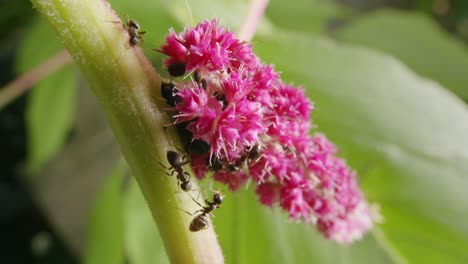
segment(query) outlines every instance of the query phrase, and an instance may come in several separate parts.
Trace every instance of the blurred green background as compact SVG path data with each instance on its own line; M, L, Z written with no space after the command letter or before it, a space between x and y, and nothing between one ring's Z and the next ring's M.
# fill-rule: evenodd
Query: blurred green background
M361 241L349 246L340 246L326 240L311 227L289 221L280 210L260 207L250 188L228 196L224 205L217 211L214 223L227 263L468 263L468 116L468 50L468 1L462 0L272 0L253 42L254 48L266 64L274 64L284 80L304 87L316 106L312 121L340 147L340 153L359 174L360 183L369 201L379 205L385 220ZM140 192L119 154L119 150L94 98L75 66L68 64L35 85L31 90L0 110L1 175L0 180L0 263L168 263L164 249ZM133 1L111 0L112 7L121 15L136 19L147 33L142 46L158 71L165 73L161 68L162 56L150 50L159 47L171 27L178 31L203 19L217 18L235 32L247 10L248 1L140 0ZM62 49L60 41L27 0L0 1L1 24L0 47L0 88Z

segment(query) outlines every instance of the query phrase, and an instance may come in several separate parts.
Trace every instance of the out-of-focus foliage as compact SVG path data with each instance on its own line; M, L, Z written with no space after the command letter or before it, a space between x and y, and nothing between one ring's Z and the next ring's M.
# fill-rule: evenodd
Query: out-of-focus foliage
M437 81L466 100L468 99L468 74L466 74L468 67L468 51L465 45L447 33L435 22L425 15L420 13L401 12L389 10L385 10L369 14L354 21L340 30L337 35L342 40L375 48L393 55L409 66L419 74L426 77Z
M443 26L449 31L453 33L461 38L468 44L468 1L464 0L415 0L415 7L419 10L423 11L440 21Z
M88 264L115 263L114 264L124 263L124 230L123 197L123 179L127 170L124 160L116 165L108 176L97 196L93 208L89 224L88 244L83 263Z
M28 152L28 156L27 167L29 172L34 174L38 172L42 167L62 146L73 124L76 92L76 88L78 80L77 72L75 72L73 66L68 65L54 73L49 75L37 84L30 94L27 112ZM61 50L63 47L55 34L50 27L44 20L37 17L35 22L30 30L18 52L17 69L19 73L23 73L31 69Z
M34 17L34 11L31 7L31 3L28 1L2 1L0 4L1 9L0 24L0 32L3 32L0 36L0 50L7 46L13 41L20 37L18 33L20 33L22 28L28 24L30 18Z

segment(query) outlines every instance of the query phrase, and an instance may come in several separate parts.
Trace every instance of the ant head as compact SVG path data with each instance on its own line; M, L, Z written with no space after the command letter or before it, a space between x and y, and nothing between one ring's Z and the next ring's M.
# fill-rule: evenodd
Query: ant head
M180 184L180 188L184 191L187 192L191 190L191 182L189 181L185 182L184 182Z
M224 196L218 191L216 191L213 197L213 202L218 205L220 205L222 203Z
M137 30L141 29L140 28L139 24L135 21L136 20L131 19L129 21L128 19L127 25L129 28L133 28Z
M161 92L164 99L169 100L174 96L174 92L175 92L177 88L175 86L172 82L161 82Z
M249 159L256 159L260 156L261 146L258 144L254 145L248 152L249 152L248 155Z
M213 171L217 171L223 169L223 165L221 160L215 156L211 157L213 158L207 160L208 165L207 163L209 169Z

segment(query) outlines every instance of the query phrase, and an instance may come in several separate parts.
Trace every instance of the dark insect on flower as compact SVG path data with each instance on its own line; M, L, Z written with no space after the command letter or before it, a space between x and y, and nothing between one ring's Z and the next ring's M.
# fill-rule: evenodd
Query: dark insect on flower
M213 202L206 200L205 199L205 204L206 202L207 206L202 206L199 202L192 198L202 209L198 210L193 214L195 214L200 213L194 217L190 224L189 229L192 232L197 232L208 228L209 224L208 214L211 214L212 211L220 207L224 197L222 196L220 192L216 192L213 196Z
M182 156L178 153L174 151L167 151L167 159L171 167L168 167L164 166L160 161L160 165L164 167L167 170L172 171L169 173L165 172L168 176L172 176L176 174L178 182L179 188L186 192L187 192L191 190L190 174L189 173L184 171L182 167L184 165L188 163L189 163L189 161L186 156Z
M168 67L168 73L173 77L180 77L184 75L186 71L186 64L181 62L177 62L170 64Z
M223 163L222 162L218 157L214 156L210 159L212 160L208 160L208 169L214 171L218 171L223 169L224 167Z
M193 78L194 80L200 87L201 88L205 90L206 90L208 84L206 79L200 77L200 75L196 70L193 75Z
M166 100L167 104L172 107L175 107L176 104L181 101L181 100L180 96L177 95L178 91L178 90L175 85L171 82L161 82L161 93L162 97Z

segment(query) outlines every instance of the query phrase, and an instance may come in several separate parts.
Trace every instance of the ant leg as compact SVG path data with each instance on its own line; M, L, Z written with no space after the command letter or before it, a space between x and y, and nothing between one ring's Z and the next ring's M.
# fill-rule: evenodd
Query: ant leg
M191 216L195 215L190 213L189 212L177 207L173 207L184 212Z
M162 162L158 161L159 165L160 165L166 170L168 170L172 173L167 173L169 172L165 171L165 174L169 176L174 176L175 171L176 172L173 168L174 167L166 167Z
M174 168L172 167L167 167L160 161L157 162L161 165L161 166L167 170L172 170L173 172Z
M124 54L129 48L128 47L126 48L120 53L119 57L115 60L114 64L116 64L121 58Z
M204 206L202 205L196 200L191 196L189 195L193 201L201 207L204 208Z

